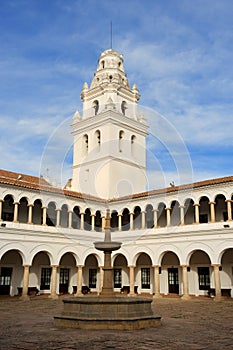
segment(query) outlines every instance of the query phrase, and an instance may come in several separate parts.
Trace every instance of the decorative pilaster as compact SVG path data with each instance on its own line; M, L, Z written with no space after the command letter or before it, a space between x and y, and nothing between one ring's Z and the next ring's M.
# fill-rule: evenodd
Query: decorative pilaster
M122 214L118 214L118 231L122 231L122 217L123 215Z
M154 228L157 228L158 226L158 210L156 209L153 210L154 214Z
M233 201L229 199L229 200L224 201L227 203L227 209L228 217L228 221L232 221L232 203Z
M78 265L77 268L77 291L75 295L78 296L82 296L82 271L83 267L82 265Z
M129 270L130 274L130 293L128 294L132 295L136 294L134 292L134 282L135 276L134 278L135 271L135 267L133 266L129 266L130 272Z
M42 225L45 226L47 225L46 222L47 211L47 207L45 206L43 206L42 209L43 210L42 215Z
M61 209L57 208L59 209L56 209L56 227L60 227L61 226L60 223L60 217Z
M217 203L214 202L209 202L210 208L210 219L213 224L215 221L215 209L214 205Z
M181 206L183 205L179 206L180 210L180 226L184 226L185 225L184 216L184 212L185 206Z
M181 298L185 300L190 299L189 290L188 276L188 272L187 265L183 265L181 266L182 268L182 272L183 288L183 294Z
M25 300L28 300L29 298L28 293L29 277L29 273L30 265L24 265L23 283L23 287L22 294L21 298Z
M193 205L195 209L195 223L198 224L200 223L199 218L199 210L200 204L193 204Z
M170 226L171 224L171 217L170 216L171 208L167 207L169 208L165 208L166 212L167 222L167 226Z
M154 272L154 293L153 298L159 298L161 297L160 290L160 281L159 270L160 266L159 265L155 265L153 266Z
M130 230L133 230L133 222L134 214L132 211L130 214Z
M95 214L91 214L91 231L95 231L95 217L96 215Z
M51 268L52 266L51 281L51 293L50 298L57 299L58 297L58 295L56 293L57 277L57 270L58 266L56 265L52 265Z
M71 229L72 227L72 219L73 211L68 211L68 228Z
M18 205L21 203L17 202L12 203L14 204L14 217L13 222L17 223L18 221Z
M220 274L219 267L222 265L218 264L212 264L212 266L214 270L214 275L215 291L215 296L214 300L217 301L221 300L221 289Z
M83 230L84 230L84 214L86 213L82 212L80 214L81 218L80 223L80 229Z

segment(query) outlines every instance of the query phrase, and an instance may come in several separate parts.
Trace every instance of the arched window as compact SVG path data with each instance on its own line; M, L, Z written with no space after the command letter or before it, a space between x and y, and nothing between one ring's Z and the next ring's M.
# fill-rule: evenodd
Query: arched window
M131 155L134 156L135 156L135 145L136 137L137 136L133 135L131 137Z
M97 231L101 231L102 229L102 220L101 213L98 209L98 211L96 211L95 218L95 230Z
M68 208L66 204L63 204L61 210L61 214L60 221L61 227L68 227Z
M105 61L104 60L102 61L101 62L102 67L104 70L105 66Z
M129 230L130 226L130 216L129 211L126 207L123 211L122 216L122 230L124 231Z
M85 211L84 218L84 229L90 231L91 229L91 212L89 208L88 207Z
M72 227L76 229L79 229L80 227L80 222L81 218L80 209L78 206L76 206L73 208L72 219Z
M123 148L123 143L124 131L121 130L119 133L119 152L122 152Z
M14 200L12 195L6 195L4 199L2 211L2 219L5 221L13 221L14 217Z
M95 115L99 114L98 113L99 107L99 102L100 101L96 100L93 102L94 114Z
M83 155L85 156L88 152L88 146L89 148L88 140L88 136L86 133L83 137L83 143L82 147Z
M56 226L56 206L54 202L50 202L48 205L47 212L46 224L49 226Z
M18 221L23 223L27 223L28 219L28 202L26 197L22 197L20 200L18 216Z
M94 141L96 150L98 151L96 152L100 151L101 138L101 134L99 130L98 129L95 133L95 139Z
M134 229L141 229L141 219L142 221L141 208L138 206L136 206L134 210Z
M149 205L146 206L146 227L149 228L153 228L154 226L154 221L153 210L153 206L149 204Z
M122 101L121 106L121 110L123 114L124 115L125 115L127 107L127 105L126 101Z
M32 222L35 224L41 225L43 220L42 219L43 214L42 213L42 203L40 199L36 199L34 202L34 204L32 208Z

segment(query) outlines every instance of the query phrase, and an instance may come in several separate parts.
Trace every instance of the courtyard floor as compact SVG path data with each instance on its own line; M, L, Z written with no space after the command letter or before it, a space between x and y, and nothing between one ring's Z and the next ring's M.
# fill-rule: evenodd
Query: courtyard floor
M166 297L156 300L153 305L156 314L162 316L162 326L157 328L133 331L112 331L108 330L96 331L84 330L65 328L61 329L54 326L53 321L53 316L60 313L63 309L62 298L54 300L42 296L33 297L28 301L23 301L16 297L0 297L0 350L6 349L10 350L17 349L44 349L49 350L54 349L68 350L117 349L138 350L136 349L155 350L189 350L196 349L214 350L233 349L233 300L231 299L216 302L210 298L201 299L197 298L186 301L176 298L170 298Z

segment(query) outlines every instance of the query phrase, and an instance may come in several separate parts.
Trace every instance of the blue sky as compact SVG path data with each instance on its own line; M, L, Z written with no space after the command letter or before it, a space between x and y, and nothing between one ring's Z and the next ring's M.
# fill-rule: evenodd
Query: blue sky
M0 119L1 125L0 168L34 175L45 174L47 167L50 178L56 178L57 182L65 182L71 175L72 147L72 137L70 133L71 118L76 110L81 111L80 94L84 81L91 82L101 52L110 47L110 20L113 24L113 48L124 55L125 68L130 84L137 83L141 96L140 104L147 109L150 132L148 139L148 177L152 187L167 186L169 182L184 183L229 175L233 174L232 152L233 148L232 132L233 128L233 0L143 0L116 1L108 0L91 1L71 0L2 0L0 10Z

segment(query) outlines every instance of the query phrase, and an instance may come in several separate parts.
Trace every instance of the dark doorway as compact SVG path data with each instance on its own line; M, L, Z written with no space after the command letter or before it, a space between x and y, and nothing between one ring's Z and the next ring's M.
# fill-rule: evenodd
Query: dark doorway
M168 279L169 293L172 293L179 294L179 285L178 272L178 268L168 268Z
M12 272L13 268L9 267L3 267L1 268L0 285L0 295L8 295L10 294L10 290L11 282Z
M59 293L68 293L69 281L69 269L67 268L60 268L60 272L59 285Z

